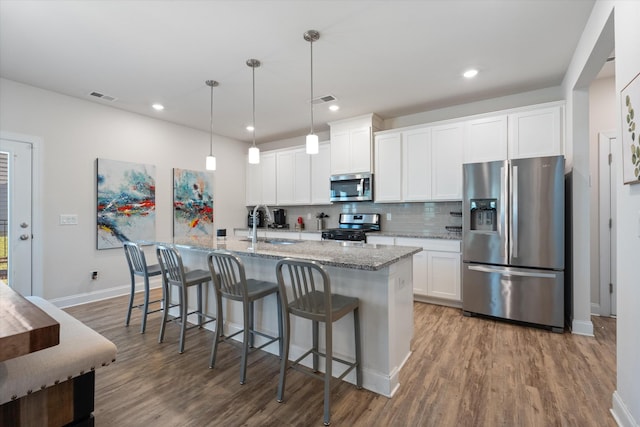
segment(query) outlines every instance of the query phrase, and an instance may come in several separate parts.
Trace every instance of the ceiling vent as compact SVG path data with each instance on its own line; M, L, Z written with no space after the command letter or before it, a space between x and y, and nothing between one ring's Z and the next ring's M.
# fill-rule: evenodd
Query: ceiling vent
M107 95L94 91L89 94L89 95L93 97L99 98L99 99L111 102L115 101L117 98Z
M311 103L315 105L325 103L335 101L336 99L337 98L332 95L324 95L326 96L321 96L313 99Z

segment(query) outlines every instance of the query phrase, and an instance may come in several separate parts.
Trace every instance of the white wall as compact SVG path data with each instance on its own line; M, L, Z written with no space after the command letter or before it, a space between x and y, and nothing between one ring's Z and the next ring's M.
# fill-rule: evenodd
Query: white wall
M600 1L595 3L594 8L579 42L562 84L566 101L566 123L567 151L572 151L568 161L573 170L572 190L573 202L573 224L572 228L573 238L572 246L573 250L573 315L572 328L573 332L588 335L593 335L593 327L590 317L591 262L590 251L590 201L589 178L590 174L589 131L589 104L588 87L597 75L614 47L613 14L613 3L609 1Z
M161 241L172 241L172 167L204 171L204 161L209 149L209 137L208 133L51 92L0 78L0 131L42 137L42 213L43 236L35 236L34 245L41 245L43 284L34 283L34 292L61 305L129 292L129 273L122 250L114 249L97 251L96 246L96 158L101 158L156 165L156 238ZM244 163L247 144L221 137L214 137L214 151L218 160L218 169L214 174L214 207L216 228L231 228L245 225L246 211L244 206L245 178L244 168L237 168ZM59 214L77 214L79 224L75 226L60 226ZM99 279L93 282L88 275L91 270L99 270ZM155 255L150 249L146 255L155 260Z
M592 261L590 270L591 284L590 300L593 314L600 314L600 285L599 280L600 276L599 259L606 254L600 254L599 223L599 189L598 182L600 173L599 168L599 150L598 137L601 132L613 131L617 128L616 111L616 100L615 77L596 79L589 88L589 157L591 181L590 194L591 223L590 227L591 233L590 257Z
M617 277L618 285L617 308L618 317L617 328L617 388L613 398L613 411L624 426L640 426L640 334L638 330L640 323L640 280L638 264L640 251L640 184L630 185L623 185L620 173L617 184L618 191L617 196ZM640 71L640 1L615 1L616 80L617 95ZM617 98L617 117L621 117L621 101ZM618 137L622 134L622 120L618 120Z

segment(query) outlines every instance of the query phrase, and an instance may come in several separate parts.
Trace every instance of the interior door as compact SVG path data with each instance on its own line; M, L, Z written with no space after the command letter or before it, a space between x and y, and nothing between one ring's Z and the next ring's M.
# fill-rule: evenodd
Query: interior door
M12 288L24 295L32 294L32 160L32 144L4 139L0 139L0 152L5 153L7 162L6 173L2 170L3 183L6 187L6 202L8 218L7 235L5 239L7 251L6 280ZM0 270L4 268L0 263Z
M612 155L616 140L615 133L599 133L599 238L600 242L599 249L599 260L600 274L599 287L600 315L605 316L615 316L617 312L616 307L615 249L615 229L616 225L612 220L615 216L615 178L616 157Z

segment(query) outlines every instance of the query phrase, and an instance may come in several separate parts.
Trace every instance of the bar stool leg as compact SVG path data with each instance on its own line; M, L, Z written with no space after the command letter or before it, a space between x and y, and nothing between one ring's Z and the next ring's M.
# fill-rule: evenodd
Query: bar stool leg
M158 339L158 343L162 343L164 338L164 334L165 328L168 318L168 314L170 303L170 298L168 286L163 277L163 311L159 335Z
M145 334L148 310L149 300L149 281L148 276L144 276L144 301L142 317L141 328L141 333Z
M290 321L288 313L284 313L281 317L283 326L282 345L282 349L281 364L278 387L277 396L277 401L281 404L283 401L286 378L286 373L288 366L289 347L290 341Z
M216 294L216 329L214 335L214 341L212 346L212 350L211 354L209 367L212 368L215 366L215 362L217 353L217 347L220 340L223 335L223 317L222 310L221 295Z
M315 372L319 372L319 358L318 354L319 348L319 341L318 337L319 333L319 321L312 321L312 330L313 362L313 368Z
M247 331L245 332L249 334L249 347L252 348L254 347L254 332L253 334L254 328L254 303L255 302L251 301L248 308L249 312L249 330L245 330ZM246 324L245 327L246 329Z
M250 308L252 308L252 304L249 304L249 307L244 306L243 313L243 321L244 325L243 340L243 347L241 361L240 384L245 384L246 378L247 361L247 357L249 350L249 346L250 338L252 335L251 331L250 318L252 317L250 312Z
M135 288L135 277L132 273L131 276L131 290L129 300L128 309L126 319L125 326L129 326L132 309L134 300Z
M326 329L325 332L326 342L325 346L326 360L324 384L324 425L327 426L330 424L330 414L331 392L332 368L332 323L328 323L324 325Z
M362 389L362 372L363 370L362 363L361 345L360 334L359 309L360 308L355 308L353 313L354 317L355 343L355 354L357 366L356 369L356 384L358 389Z
M188 296L186 287L180 287L180 300L181 322L181 328L179 346L179 352L181 355L184 351L184 341L186 333L187 322L188 304Z

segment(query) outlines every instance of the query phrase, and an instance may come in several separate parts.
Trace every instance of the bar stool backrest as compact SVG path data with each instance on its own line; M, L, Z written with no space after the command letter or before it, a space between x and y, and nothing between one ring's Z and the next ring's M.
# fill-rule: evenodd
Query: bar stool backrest
M128 242L124 242L123 246L128 264L131 272L134 274L143 276L147 274L147 265L144 253L140 247L136 242L126 241Z
M169 283L174 285L183 286L185 281L185 277L184 268L181 256L177 250L170 246L162 245L158 245L156 251L163 275Z
M284 309L289 310L292 314L311 319L325 322L329 320L332 311L330 278L323 266L314 261L290 259L286 258L277 263L276 272L281 295L285 302ZM288 303L286 295L287 284L293 294L292 302Z
M210 252L208 258L209 268L214 279L214 283L217 292L231 299L241 301L248 298L246 286L247 286L246 275L244 265L239 257L227 251L217 250Z

